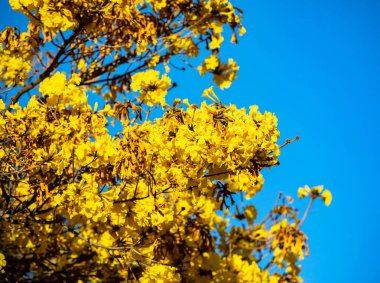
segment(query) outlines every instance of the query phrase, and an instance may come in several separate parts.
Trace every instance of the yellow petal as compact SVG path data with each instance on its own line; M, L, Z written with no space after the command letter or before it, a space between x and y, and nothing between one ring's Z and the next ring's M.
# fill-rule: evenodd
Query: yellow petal
M322 199L327 207L328 206L331 204L332 198L332 194L329 190L325 190L321 195Z
M299 188L298 191L298 197L301 199L307 196L308 195L306 190L304 189L306 188Z

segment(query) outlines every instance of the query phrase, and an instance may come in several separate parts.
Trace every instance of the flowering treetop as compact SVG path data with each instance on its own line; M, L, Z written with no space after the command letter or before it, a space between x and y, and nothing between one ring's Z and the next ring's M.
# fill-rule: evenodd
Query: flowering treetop
M28 17L29 23L25 33L14 27L8 27L0 34L0 84L2 99L0 103L0 183L1 191L0 214L0 277L9 281L33 280L38 281L95 282L99 281L184 282L301 282L299 261L308 253L307 236L300 230L312 203L320 197L329 206L332 194L321 186L299 188L299 197L310 197L310 207L300 216L290 197L279 197L272 210L259 221L256 208L250 201L263 187L262 169L279 165L280 148L276 116L252 106L248 109L222 104L211 86L203 92L209 103L191 104L187 98L176 98L171 106L164 98L174 86L168 71L174 60L182 60L185 66L191 66L191 57L202 59L198 69L200 75L212 74L214 83L221 89L228 88L237 75L238 66L231 58L224 62L220 58L223 28L229 27L232 31L231 41L237 43L237 33L242 35L245 31L241 23L241 11L226 0L63 0L10 0L11 7ZM121 132L110 135L108 124L121 123ZM148 117L157 107L163 108L163 114L154 121ZM90 104L88 96L100 95L102 103ZM27 102L19 103L23 97Z

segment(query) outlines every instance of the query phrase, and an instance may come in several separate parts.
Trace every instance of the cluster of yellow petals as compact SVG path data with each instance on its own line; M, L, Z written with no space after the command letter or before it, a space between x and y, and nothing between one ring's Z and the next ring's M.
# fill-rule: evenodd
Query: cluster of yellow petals
M326 206L328 206L331 204L332 200L332 195L331 191L326 189L324 191L324 187L322 186L318 186L311 188L310 188L307 186L306 186L298 189L298 196L299 198L303 198L309 196L313 199L320 198L322 199Z
M59 247L63 252L56 260L62 268L74 259L92 251L89 260L100 265L105 264L114 269L112 276L133 276L124 269L135 262L144 262L150 266L144 272L140 280L148 282L154 278L179 282L185 276L202 278L207 281L212 276L217 283L237 279L241 282L250 282L262 270L253 262L242 261L240 257L224 258L214 252L214 240L210 233L223 222L216 212L231 203L224 193L245 192L251 198L262 186L261 168L275 166L279 154L277 122L276 117L270 113L261 114L255 106L249 111L219 104L198 106L189 104L185 107L167 107L163 117L154 121L125 126L119 137L112 137L107 130L107 115L114 113L106 109L96 111L88 104L84 88L76 86L78 80L75 75L67 79L64 73L57 73L40 84L41 98L32 97L26 107L13 106L11 112L5 111L0 120L0 132L4 142L0 146L3 175L20 172L9 180L18 185L12 193L14 200L7 204L8 208L29 206L12 217L12 221L25 221L29 211L33 212L34 229L27 233L15 228L12 223L2 225L2 240L10 252L15 246L24 251L33 251L42 256L46 262L51 261L48 247L55 241L60 241ZM196 267L195 260L207 261L208 253L199 258L200 253L211 252L212 257L218 257L220 262L202 276L205 265ZM186 259L182 273L172 266L181 258ZM121 251L111 249L121 244L127 245ZM113 261L115 256L120 257L120 264ZM216 186L215 180L224 186ZM80 267L73 264L72 269Z
M136 92L139 91L139 99L143 102L149 106L152 106L156 104L160 104L165 105L165 97L167 93L168 89L171 85L171 81L169 77L165 74L160 78L160 73L155 70L148 70L148 71L136 73L132 77L131 89Z
M213 73L213 80L221 89L228 88L237 76L238 66L231 58L227 63L222 63L217 55L224 39L223 34L223 26L229 26L232 30L232 42L237 42L236 29L242 36L245 31L241 21L241 13L227 0L204 0L195 2L190 0L151 0L147 1L135 0L65 0L61 1L49 0L9 0L11 7L27 16L30 20L29 29L34 31L33 35L38 43L54 42L55 47L59 41L67 48L79 49L77 53L70 53L76 59L72 61L82 73L82 83L86 84L104 74L118 73L118 65L108 64L107 68L101 65L114 59L122 64L128 63L132 65L137 62L146 60L146 65L136 66L137 73L152 69L161 64L168 66L173 56L184 55L188 57L199 57L202 43L213 52L212 58L218 62L212 66L202 65L199 70L201 74ZM23 85L25 80L36 74L38 70L32 72L32 63L36 64L38 60L33 61L31 57L35 52L22 49L22 43L14 45L20 52L10 52L0 44L0 79L5 81L7 86L18 85ZM107 100L116 100L118 93L122 93L131 86L126 79L116 83L111 77L108 84L110 93L100 94ZM56 69L59 56L53 60L44 63L48 69ZM45 49L46 54L41 54L38 61L45 60L52 57ZM156 96L150 104L155 104L164 101ZM63 57L64 49L55 54ZM125 77L130 79L134 73L128 73ZM31 36L29 31L21 37ZM95 85L94 89L100 93L99 89ZM152 101L148 93L147 101ZM62 36L66 31L68 36Z
M53 75L42 82L39 88L40 93L45 97L48 106L57 106L66 107L67 105L80 107L83 103L87 101L86 95L83 89L76 87L80 82L79 76L75 75L68 81L66 79L66 74L57 72Z
M205 59L201 66L198 67L198 70L201 75L204 75L209 72L213 74L213 80L216 84L218 86L222 89L229 88L231 84L237 77L237 72L239 68L232 58L228 59L228 63L222 63L218 57L214 55L212 55Z
M15 11L19 11L28 15L28 11L31 13L38 11L38 15L41 22L46 29L57 32L71 29L80 23L80 19L88 15L83 14L85 8L89 14L97 12L98 13L103 13L103 16L113 18L112 8L117 7L121 9L125 8L125 1L107 1L103 0L99 1L95 0L75 0L71 1L65 0L61 1L47 0L42 1L40 0L9 0L10 5ZM138 0L136 1L128 1L129 7L127 8L133 8L142 2ZM128 9L125 9L124 13L128 13Z
M81 265L71 264L78 257L85 256L100 268L104 265L114 271L101 275L109 278L133 278L141 262L148 266L142 271L141 282L178 282L192 278L198 282L285 282L289 276L301 282L296 261L304 257L306 238L296 225L283 220L267 227L253 224L257 215L254 206L247 206L243 215L253 230L245 230L245 236L233 244L252 252L264 245L274 253L273 263L287 270L285 275L264 270L253 260L244 259L240 253L223 255L215 251L215 240L210 232L217 231L223 238L227 226L217 211L232 204L232 194L243 191L249 199L264 186L261 169L276 165L279 154L277 120L270 112L261 113L255 105L248 112L233 105L227 106L217 103L208 106L204 101L200 106L189 104L186 99L181 106L167 107L164 115L153 122L125 125L120 135L112 137L105 126L114 112L107 106L98 112L88 104L85 88L77 86L79 80L76 75L68 79L64 73L57 73L40 84L41 98L32 97L26 107L13 106L11 112L5 110L4 102L1 107L0 131L3 141L0 150L3 174L10 174L10 182L18 185L12 195L15 200L7 203L8 208L29 206L12 217L11 223L2 226L2 239L8 250L33 251L47 262L56 261L61 264L49 267L58 271L70 264L73 272ZM31 210L35 223L30 233L16 228L12 223L26 221ZM52 260L48 246L59 240L59 249L64 252ZM255 239L251 244L241 242L245 237ZM211 97L217 102L215 93L210 89ZM96 281L99 277L90 275L88 279ZM227 248L222 240L220 250ZM181 271L175 265L181 262ZM158 72L153 75L157 81ZM131 265L136 269L128 270Z
M34 53L31 34L30 32L19 33L18 31L9 27L0 33L0 75L1 81L4 81L7 87L20 85L24 85L29 73L32 68L31 61L32 56Z

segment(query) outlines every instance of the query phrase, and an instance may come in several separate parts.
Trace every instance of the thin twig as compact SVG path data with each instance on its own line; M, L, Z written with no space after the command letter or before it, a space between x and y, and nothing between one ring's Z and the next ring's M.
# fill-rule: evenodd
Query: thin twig
M298 230L302 225L306 219L309 213L311 208L314 201L314 198L311 198L307 208L305 211L305 212L302 218L298 224L297 226Z

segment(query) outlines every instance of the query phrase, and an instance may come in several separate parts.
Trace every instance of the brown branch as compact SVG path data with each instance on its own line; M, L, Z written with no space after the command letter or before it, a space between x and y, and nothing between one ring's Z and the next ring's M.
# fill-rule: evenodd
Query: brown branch
M114 61L106 65L96 69L90 74L85 72L82 78L82 82L81 85L88 84L92 84L96 82L90 81L102 75L111 71L122 64L126 63L131 59L126 56L123 57L121 57Z
M204 178L216 176L220 175L229 174L232 172L230 171L225 171L223 172L214 173L210 174L206 174L202 176Z
M279 147L281 149L290 144L298 140L299 140L300 137L298 136L294 136L296 137L292 140L288 139L287 138L284 144Z
M313 203L315 199L313 198L311 198L307 208L302 218L298 224L297 227L298 230L302 225L306 219L309 213Z

